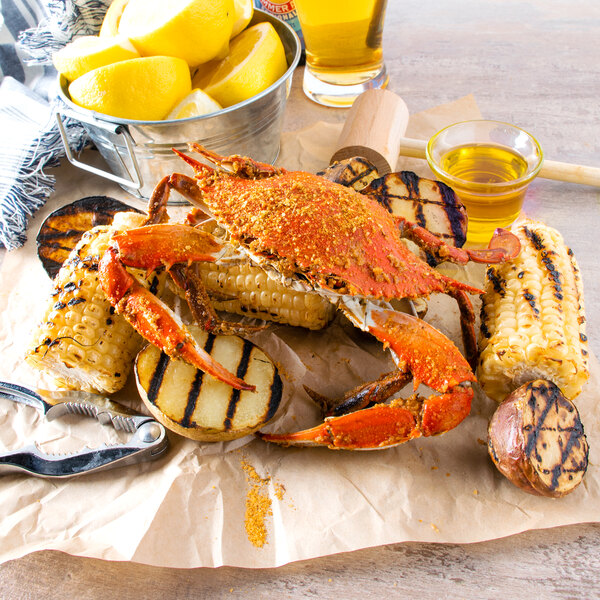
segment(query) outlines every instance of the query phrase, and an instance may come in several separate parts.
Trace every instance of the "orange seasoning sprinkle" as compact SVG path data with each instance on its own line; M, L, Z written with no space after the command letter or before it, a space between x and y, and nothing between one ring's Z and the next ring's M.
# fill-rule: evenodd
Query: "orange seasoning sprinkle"
M242 467L246 474L246 480L249 486L246 498L245 525L246 532L249 540L254 546L261 548L266 544L268 535L266 523L267 517L272 515L272 501L269 495L269 489L272 480L270 476L263 478L260 477L253 466L245 460L242 460ZM283 484L275 483L275 496L281 501L285 492Z

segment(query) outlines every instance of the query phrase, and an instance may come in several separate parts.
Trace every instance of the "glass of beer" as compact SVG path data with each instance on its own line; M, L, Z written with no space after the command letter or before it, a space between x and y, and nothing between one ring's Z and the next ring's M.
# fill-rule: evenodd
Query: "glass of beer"
M436 177L453 189L466 208L468 219L467 241L474 243L488 243L497 227L508 228L520 214L527 189L540 170L543 162L543 152L537 140L523 129L507 123L485 120L474 120L454 124L440 131L429 140L426 153L429 164Z
M368 89L385 87L389 80L383 59L382 44L382 32L387 0L294 0L306 46L306 65L304 73L303 88L306 95L311 99L326 106L349 107L357 96Z

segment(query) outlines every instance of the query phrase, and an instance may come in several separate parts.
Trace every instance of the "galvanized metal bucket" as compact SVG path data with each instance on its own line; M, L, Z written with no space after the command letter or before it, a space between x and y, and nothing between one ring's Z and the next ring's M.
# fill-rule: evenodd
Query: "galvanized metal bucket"
M273 163L278 155L285 104L291 88L292 76L300 58L301 51L299 39L290 26L262 11L255 10L251 25L266 20L274 26L284 45L288 68L280 79L261 93L246 101L210 115L170 121L140 121L115 118L82 108L73 103L68 96L68 83L62 76L59 80L59 95L66 106L55 114L68 160L76 166L116 182L127 191L140 198L147 199L160 179L168 174L186 169L182 160L173 153L172 147L187 153L187 142L195 141L218 153L246 155L263 162ZM63 117L69 117L81 122L111 171L103 170L78 160L71 149L66 130L63 123Z

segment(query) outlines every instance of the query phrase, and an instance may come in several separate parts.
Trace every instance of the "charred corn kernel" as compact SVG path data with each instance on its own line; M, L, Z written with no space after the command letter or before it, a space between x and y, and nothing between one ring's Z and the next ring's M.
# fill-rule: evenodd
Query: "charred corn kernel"
M552 380L570 400L578 395L588 377L588 356L582 281L575 257L557 231L539 222L527 221L512 230L521 241L521 252L515 260L488 268L481 313L480 360L478 371L478 379L487 395L500 402L511 392L524 383L539 378Z
M271 278L260 268L247 263L242 265L228 266L217 265L213 263L198 263L198 269L208 293L211 297L214 309L311 329L320 329L327 325L335 314L335 308L329 301L312 292L300 292L292 290Z
M102 225L87 232L70 254L54 279L54 288L41 321L35 332L25 359L32 365L54 376L58 384L65 387L103 393L117 392L125 383L136 353L141 347L142 339L122 316L116 314L106 298L100 284L97 271L98 261L108 246L115 228ZM140 216L131 218L131 225L136 224Z

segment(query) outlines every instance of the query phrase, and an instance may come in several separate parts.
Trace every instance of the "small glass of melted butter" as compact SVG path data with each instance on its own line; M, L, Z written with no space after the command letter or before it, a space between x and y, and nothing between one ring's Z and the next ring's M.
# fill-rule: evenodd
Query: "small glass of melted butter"
M440 131L429 140L427 147L427 160L436 177L453 189L465 206L468 218L467 242L488 243L497 227L507 227L519 216L527 188L542 166L543 154L538 142L527 132L513 125L496 121L474 120L454 124Z

